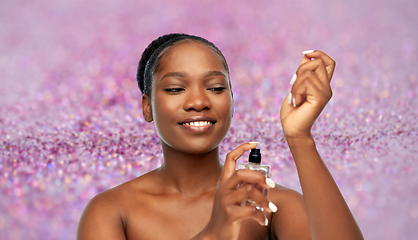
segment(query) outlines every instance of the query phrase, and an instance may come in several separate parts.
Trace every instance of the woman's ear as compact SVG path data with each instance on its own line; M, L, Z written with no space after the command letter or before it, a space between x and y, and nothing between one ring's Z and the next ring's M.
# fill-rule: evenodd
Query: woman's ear
M152 122L153 120L152 110L151 105L151 101L150 97L146 94L144 94L142 98L142 108L144 119L148 122Z

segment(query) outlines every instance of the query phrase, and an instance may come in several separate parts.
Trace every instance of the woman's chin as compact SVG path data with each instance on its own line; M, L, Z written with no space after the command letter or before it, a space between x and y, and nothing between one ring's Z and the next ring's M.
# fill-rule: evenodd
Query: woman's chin
M210 144L207 140L205 141L195 141L191 143L187 143L181 144L178 141L174 144L165 144L172 149L180 152L186 154L190 154L197 155L206 154L216 150L219 145L220 142L215 144Z

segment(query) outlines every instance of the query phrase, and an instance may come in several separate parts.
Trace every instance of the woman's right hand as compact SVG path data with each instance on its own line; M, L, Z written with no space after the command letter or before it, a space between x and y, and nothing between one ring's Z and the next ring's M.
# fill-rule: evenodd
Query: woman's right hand
M245 143L236 148L227 155L215 195L211 218L205 229L204 234L208 239L225 239L229 240L238 238L242 221L246 219L253 219L263 226L268 226L268 221L263 212L259 209L261 208L268 212L276 211L277 207L272 203L254 186L257 185L267 189L274 188L274 182L257 172L249 170L236 170L236 162L244 153L244 152L256 147L258 143ZM250 199L255 203L251 206L242 206L239 204ZM245 183L250 183L237 189L238 184Z

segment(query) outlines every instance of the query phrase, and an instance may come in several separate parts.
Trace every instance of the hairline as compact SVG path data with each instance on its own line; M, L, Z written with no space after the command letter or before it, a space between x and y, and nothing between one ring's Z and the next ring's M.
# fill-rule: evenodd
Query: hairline
M159 65L161 59L164 55L170 48L179 44L185 43L185 41L191 41L202 44L210 48L219 56L223 66L225 68L227 75L227 79L230 87L231 89L231 85L229 73L229 68L225 58L219 49L210 42L205 42L203 38L203 40L190 38L185 38L177 41L176 42L173 38L174 43L166 42L167 46L166 47L164 43L161 47L165 47L157 54L159 55L154 58L156 59L152 66L148 66L152 68L150 72L151 76L149 87L150 89L148 94L145 90L144 94L149 95L149 97L151 97L152 93L152 87L154 80L155 73L159 71L160 65L160 63ZM147 65L151 62L147 62L146 66ZM145 67L145 72L147 68L148 67ZM157 48L156 53L158 50Z
M153 66L152 73L152 77L154 77L155 73L159 71L160 64L159 64L161 59L168 50L175 46L179 44L184 44L186 40L187 41L191 41L202 44L210 48L221 58L222 64L227 72L227 79L230 80L229 75L229 71L227 66L226 65L226 61L221 53L215 48L209 44L202 41L198 39L194 39L186 38L175 42L172 44L164 48L159 54L156 59L155 65Z

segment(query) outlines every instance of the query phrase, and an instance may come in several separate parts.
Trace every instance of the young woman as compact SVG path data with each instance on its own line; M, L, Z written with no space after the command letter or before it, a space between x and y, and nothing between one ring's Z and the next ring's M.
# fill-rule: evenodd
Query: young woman
M170 34L161 37L151 43L143 53L138 70L138 83L143 94L142 107L145 120L154 123L161 141L164 158L161 167L130 181L95 196L86 207L80 220L77 236L80 240L91 239L290 239L363 239L362 234L329 171L317 152L314 141L310 133L312 125L331 97L330 82L336 63L322 51L308 51L303 58L292 81L292 89L281 106L281 123L298 170L303 195L278 185L258 172L247 170L236 170L236 161L244 152L256 147L258 143L243 143L227 155L224 166L220 163L218 146L228 132L233 114L233 103L228 66L223 55L213 44L202 38L183 34ZM264 196L255 186L260 186L269 189L268 197ZM253 206L241 206L240 203L249 199L254 202ZM242 182L253 183L237 188Z

